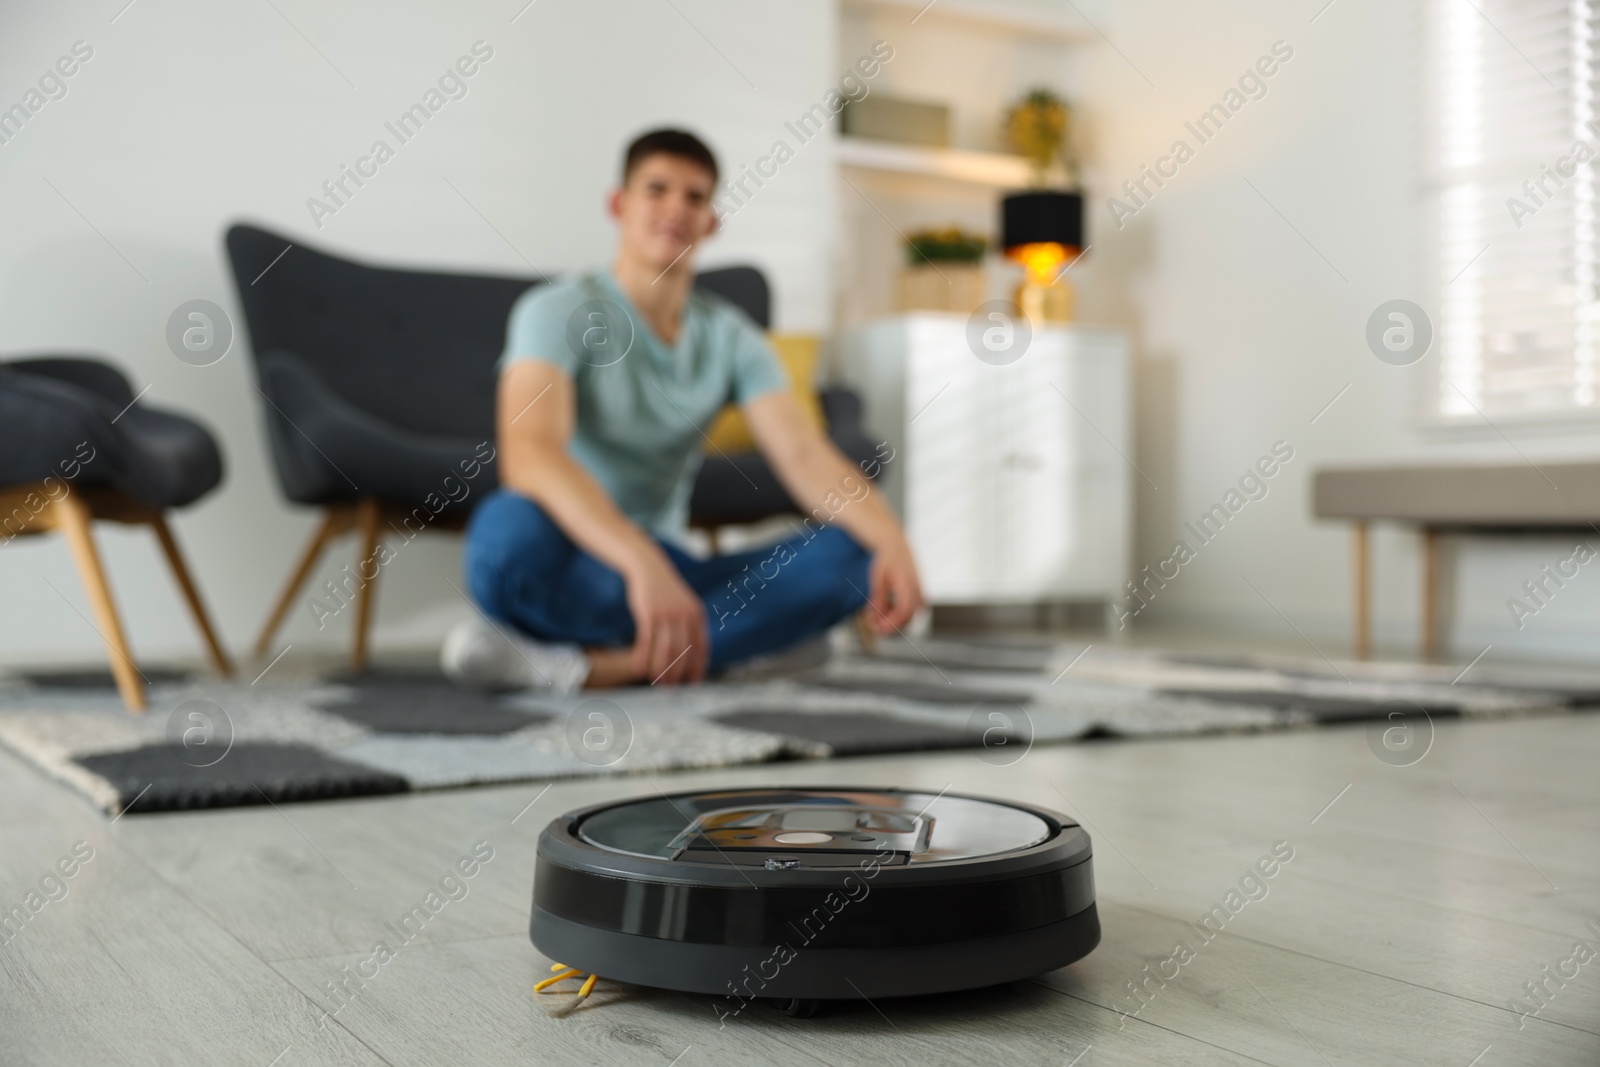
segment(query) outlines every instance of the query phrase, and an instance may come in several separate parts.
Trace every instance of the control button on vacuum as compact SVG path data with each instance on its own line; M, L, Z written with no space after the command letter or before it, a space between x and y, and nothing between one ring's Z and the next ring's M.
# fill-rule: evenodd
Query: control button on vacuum
M777 834L774 838L777 843L796 845L825 843L832 840L832 835L828 833L812 831L792 831Z

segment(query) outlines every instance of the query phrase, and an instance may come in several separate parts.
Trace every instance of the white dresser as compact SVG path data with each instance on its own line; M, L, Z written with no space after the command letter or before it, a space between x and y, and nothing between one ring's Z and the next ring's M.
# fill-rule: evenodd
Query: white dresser
M931 604L1007 604L1061 601L1116 601L1130 572L1132 446L1126 339L1118 332L1050 325L1036 330L1021 356L1000 365L978 359L968 341L967 315L915 311L843 333L838 353L840 377L862 393L868 431L887 439L897 451L879 481L904 520Z

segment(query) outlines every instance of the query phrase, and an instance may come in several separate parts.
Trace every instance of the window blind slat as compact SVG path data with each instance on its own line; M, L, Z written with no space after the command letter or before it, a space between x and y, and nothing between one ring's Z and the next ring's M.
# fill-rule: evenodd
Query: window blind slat
M1432 46L1435 198L1441 357L1437 410L1448 415L1570 411L1595 405L1600 312L1596 299L1596 197L1599 159L1579 165L1571 176L1557 173L1558 162L1581 140L1600 153L1600 137L1584 123L1600 120L1600 0L1431 0L1426 9Z

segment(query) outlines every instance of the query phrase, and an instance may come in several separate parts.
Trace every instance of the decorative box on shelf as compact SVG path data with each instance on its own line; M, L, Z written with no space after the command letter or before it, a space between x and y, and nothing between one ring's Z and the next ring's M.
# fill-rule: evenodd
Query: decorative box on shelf
M969 316L920 311L874 322L842 334L839 347L840 374L864 396L866 423L896 449L879 481L904 520L930 604L1000 604L1097 601L1110 605L1120 598L1130 570L1132 448L1126 338L1118 332L1067 325L1035 325L1025 347L998 357L984 349L982 323L969 344Z

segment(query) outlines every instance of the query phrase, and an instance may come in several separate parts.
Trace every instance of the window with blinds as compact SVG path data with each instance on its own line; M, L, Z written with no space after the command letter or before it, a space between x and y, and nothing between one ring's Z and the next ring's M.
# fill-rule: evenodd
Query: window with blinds
M1597 334L1595 167L1600 158L1600 115L1596 111L1596 21L1600 0L1427 0L1429 71L1437 222L1438 374L1435 414L1446 417L1569 415L1597 408Z

